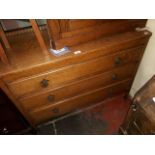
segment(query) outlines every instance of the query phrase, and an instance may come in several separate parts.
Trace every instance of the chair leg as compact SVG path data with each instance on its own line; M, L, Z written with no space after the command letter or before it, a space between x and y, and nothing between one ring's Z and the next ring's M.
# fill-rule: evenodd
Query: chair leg
M3 30L2 26L0 24L0 36L6 48L9 48L7 49L11 48L11 47L7 38L4 31Z
M0 44L0 57L3 63L7 65L9 65L9 61L6 55L1 43Z
M31 24L35 34L40 46L45 54L48 54L48 51L45 43L42 36L39 28L37 24L35 19L30 19L30 22Z

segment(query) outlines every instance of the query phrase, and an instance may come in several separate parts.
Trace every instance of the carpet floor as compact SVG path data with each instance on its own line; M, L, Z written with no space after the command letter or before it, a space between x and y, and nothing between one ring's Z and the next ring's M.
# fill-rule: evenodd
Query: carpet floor
M79 111L63 116L52 121L42 126L38 129L38 134L41 135L56 135L54 134L61 135L117 135L120 126L123 122L129 108L130 104L131 103L129 99L124 99L124 94L120 94L112 98L106 100L102 102L89 107Z

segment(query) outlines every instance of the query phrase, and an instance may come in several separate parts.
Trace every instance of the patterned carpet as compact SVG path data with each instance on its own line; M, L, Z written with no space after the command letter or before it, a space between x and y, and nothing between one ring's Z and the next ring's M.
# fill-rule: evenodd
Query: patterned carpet
M124 99L124 94L121 94L106 100L101 103L94 105L83 110L77 113L74 113L64 117L64 116L52 121L47 125L45 125L39 128L38 133L38 134L42 134L46 135L46 134L50 135L54 134L63 135L114 135L118 134L118 131L119 127L122 123L123 122L129 108L130 103L130 99Z

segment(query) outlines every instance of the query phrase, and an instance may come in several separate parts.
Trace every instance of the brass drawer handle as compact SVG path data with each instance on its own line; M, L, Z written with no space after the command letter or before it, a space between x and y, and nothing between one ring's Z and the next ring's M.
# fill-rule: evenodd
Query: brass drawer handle
M59 108L55 108L51 110L53 111L52 112L56 114L60 113L59 112Z
M120 65L122 61L120 57L116 57L115 59L115 63L116 65Z
M45 88L48 87L49 83L49 80L45 79L44 79L40 82L41 86L41 87Z
M50 102L53 102L55 98L55 96L53 95L48 95L47 99L49 103Z
M113 74L112 76L112 80L117 80L118 77L117 74Z

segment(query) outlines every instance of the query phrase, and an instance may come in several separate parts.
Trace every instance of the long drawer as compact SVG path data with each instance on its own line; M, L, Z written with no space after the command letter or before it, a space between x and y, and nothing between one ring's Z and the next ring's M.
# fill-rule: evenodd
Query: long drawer
M74 110L76 110L84 106L101 101L106 98L117 93L119 93L123 91L127 91L131 85L131 80L129 79L127 80L125 80L113 85L107 86L109 87L104 87L79 95L76 96L62 101L55 104L52 104L35 110L29 113L30 117L32 118L35 124L38 124L54 117L56 117L70 112Z
M132 76L136 69L135 64L129 64L131 65L126 65L126 66L115 69L110 72L102 73L103 74L98 74L94 76L68 84L59 88L54 89L34 94L35 95L30 95L26 97L20 99L21 105L22 103L23 108L29 111L33 110L35 108L42 107L40 106L45 106L56 103L57 102L64 99L75 96L88 91L92 90L109 85L128 78Z
M84 78L87 76L91 76L97 73L102 72L108 71L114 68L123 66L124 65L129 63L138 62L140 59L142 54L143 48L141 48L137 47L137 48L126 51L123 51L119 53L107 56L105 56L95 59L85 62L74 65L72 65L65 67L59 69L34 76L29 77L17 80L8 84L9 88L16 97L22 96L25 94L42 91L42 90L46 90L48 88L53 88L58 87L69 82L71 82L78 79Z

